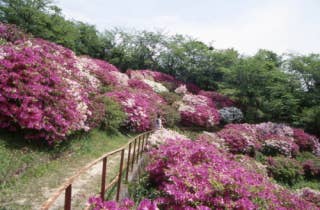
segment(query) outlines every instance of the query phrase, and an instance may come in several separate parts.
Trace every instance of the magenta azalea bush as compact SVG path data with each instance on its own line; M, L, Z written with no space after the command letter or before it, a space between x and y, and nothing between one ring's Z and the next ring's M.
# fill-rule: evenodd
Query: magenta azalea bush
M219 109L225 107L230 107L235 105L235 102L228 97L216 92L212 91L206 91L201 90L198 94L199 95L205 96L213 100L214 103Z
M211 99L205 96L198 95L186 94L183 98L181 103L179 105L178 111L180 112L182 123L185 125L194 125L209 128L214 126L215 125L219 124L220 118L219 114L213 103Z
M147 84L141 80L135 79L129 79L128 82L129 87L135 89L140 89L142 91L146 90L147 91L153 91L152 87L151 87Z
M70 50L59 45L40 39L36 39L21 35L22 33L13 26L9 25L0 24L1 38L8 41L0 47L0 128L4 128L12 130L21 130L25 133L25 137L31 139L45 139L50 143L65 139L67 135L80 130L88 130L93 126L97 126L102 115L104 111L103 103L100 99L99 91L102 85L120 85L125 84L128 79L127 75L119 72L117 68L106 62L99 60L86 57L78 57Z
M18 40L23 40L29 37L31 37L30 36L24 33L14 25L5 24L0 22L0 39L6 40L8 42L14 42Z
M88 205L94 210L134 210L132 209L141 210L158 210L156 203L147 199L142 200L138 205L138 207L134 209L135 205L134 201L131 200L127 198L123 199L122 201L118 203L114 201L104 201L99 197L91 197L90 199L89 197Z
M128 70L126 73L128 74L130 78L135 79L143 80L144 79L159 82L166 82L175 84L179 82L172 76L171 75L156 71L148 70Z
M175 108L179 110L183 124L210 128L220 123L220 115L215 106L226 106L232 104L228 98L213 92L201 91L199 87L190 83L186 84L167 74L150 70L129 70L126 74L122 73L114 66L104 61L84 56L77 56L70 50L59 45L41 39L33 38L20 31L14 26L0 23L0 37L1 41L0 56L0 66L2 70L0 74L0 128L23 131L27 139L45 139L50 143L63 140L69 135L77 131L87 131L99 125L103 119L106 107L103 102L103 97L107 96L112 97L120 103L128 116L128 129L135 131L144 131L152 129L155 115L162 110L161 105L166 104L157 93L169 91L181 86L180 94L184 95L182 102ZM115 90L106 94L105 91ZM192 95L197 93L201 95Z
M3 46L1 56L0 65L2 69L0 73L0 128L6 128L15 129L19 128L27 131L26 138L45 138L49 141L63 138L74 131L83 129L88 130L86 123L87 118L91 113L88 107L88 91L90 91L90 86L85 89L82 82L83 78L79 70L76 66L73 52L67 49L49 42L39 39L23 41L18 42L14 45L10 43Z
M315 155L320 156L319 149L320 144L319 141L316 137L310 135L299 129L294 129L290 127L283 124L279 124L268 122L269 123L253 124L230 124L225 126L222 130L217 133L217 137L223 140L222 142L226 145L231 152L236 153L249 153L252 149L261 151L268 155L272 155L281 154L290 157L294 156L300 151L312 151Z
M304 189L300 189L298 193L299 196L304 199L315 204L319 209L320 207L320 192L318 191L313 190L309 188L302 188Z
M151 91L132 90L128 89L123 89L107 93L106 96L110 97L119 102L122 106L126 114L127 114L128 120L126 123L128 129L135 132L140 132L149 130L153 128L153 123L155 122L155 118L161 104L165 104L165 102L160 96L155 93Z
M211 143L200 140L195 141L187 140L173 140L168 139L167 143L150 152L151 163L148 165L147 170L154 185L162 192L163 196L157 199L158 205L161 209L197 209L201 206L202 209L318 209L315 205L303 199L279 186L274 184L265 176L245 167L242 162L238 162L235 157L231 154L219 149Z

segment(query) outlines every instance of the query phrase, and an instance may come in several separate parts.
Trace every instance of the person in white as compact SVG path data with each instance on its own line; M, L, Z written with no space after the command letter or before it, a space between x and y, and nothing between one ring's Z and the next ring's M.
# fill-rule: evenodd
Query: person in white
M159 129L163 128L161 116L159 113L157 116L155 128L158 129Z

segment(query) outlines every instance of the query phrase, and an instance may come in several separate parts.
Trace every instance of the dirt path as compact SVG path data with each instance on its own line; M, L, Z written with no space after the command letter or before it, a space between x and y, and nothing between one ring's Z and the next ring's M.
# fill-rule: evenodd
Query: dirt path
M72 209L83 209L86 204L89 197L98 194L100 190L100 186L102 169L102 161L92 167L85 173L77 178L72 185ZM108 159L107 166L107 183L116 175L119 169L120 153L117 153ZM62 193L55 202L51 209L63 209L64 203L64 193ZM55 193L59 188L49 189L44 187L40 190L43 192L43 196L47 199ZM42 203L35 202L32 209L40 209Z

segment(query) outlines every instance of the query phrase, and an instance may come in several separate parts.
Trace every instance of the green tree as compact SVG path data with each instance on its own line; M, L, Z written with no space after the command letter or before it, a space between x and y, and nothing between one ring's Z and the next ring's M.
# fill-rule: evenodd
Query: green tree
M286 68L290 73L294 75L299 79L302 90L299 95L300 101L300 109L294 122L297 125L304 128L308 131L320 136L320 73L320 54L311 54L309 55L291 55L287 60L287 64Z

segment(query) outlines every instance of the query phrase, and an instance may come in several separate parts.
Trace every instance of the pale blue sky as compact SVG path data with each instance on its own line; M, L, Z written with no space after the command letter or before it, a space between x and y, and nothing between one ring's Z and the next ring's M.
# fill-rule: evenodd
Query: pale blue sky
M96 25L100 31L114 27L124 27L140 29L155 30L161 29L170 34L180 33L189 35L207 43L213 40L213 46L217 48L234 48L242 53L249 54L254 54L259 48L269 49L279 53L295 52L304 53L320 53L320 0L170 0L134 0L130 1L120 0L55 0L55 3L62 8L62 12L67 18L81 21Z

